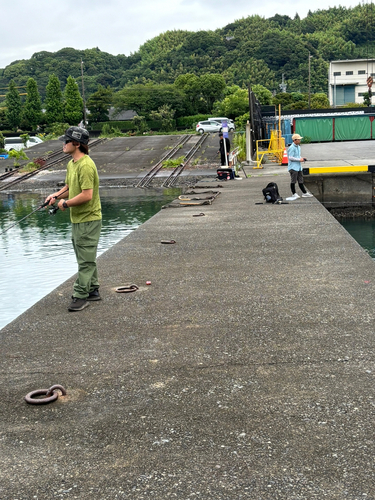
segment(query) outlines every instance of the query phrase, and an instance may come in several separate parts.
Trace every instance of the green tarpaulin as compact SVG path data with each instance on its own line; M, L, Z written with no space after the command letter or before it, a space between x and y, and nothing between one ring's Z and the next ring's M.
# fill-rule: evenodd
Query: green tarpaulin
M347 117L335 117L335 141L352 140L360 140L371 139L371 122L369 116L351 116Z
M311 142L333 141L333 118L295 118L295 133L299 133L302 137L309 138Z

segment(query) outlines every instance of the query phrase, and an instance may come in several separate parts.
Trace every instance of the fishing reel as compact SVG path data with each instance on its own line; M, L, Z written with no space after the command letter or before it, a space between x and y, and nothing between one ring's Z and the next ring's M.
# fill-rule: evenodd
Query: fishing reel
M49 215L55 215L59 209L58 205L54 206L51 206L48 211L49 211Z

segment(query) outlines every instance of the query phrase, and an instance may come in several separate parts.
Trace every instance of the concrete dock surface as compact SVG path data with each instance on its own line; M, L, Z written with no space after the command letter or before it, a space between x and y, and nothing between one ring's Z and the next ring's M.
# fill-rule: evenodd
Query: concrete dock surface
M263 204L262 187L275 179L284 198L289 194L289 176L285 173L273 177L256 176L238 181L201 183L194 191L221 191L212 205L165 208L98 259L102 300L77 313L68 312L73 276L0 332L2 353L0 455L0 498L8 500L80 499L84 500L141 499L263 500L286 499L375 499L374 438L375 395L374 390L374 318L375 264L369 256L314 197L280 205ZM23 397L31 391L49 387L60 383L68 392L49 405L28 405ZM127 284L140 286L134 293L116 293L115 288ZM160 243L174 239L176 244Z

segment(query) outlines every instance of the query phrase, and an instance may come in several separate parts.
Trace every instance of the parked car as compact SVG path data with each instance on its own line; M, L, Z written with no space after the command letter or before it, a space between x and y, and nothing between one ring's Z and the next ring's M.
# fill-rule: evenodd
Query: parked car
M202 134L206 132L220 132L222 129L222 125L220 122L212 120L205 120L207 121L202 121L197 123L196 127L196 131Z
M225 120L227 123L228 127L228 131L231 132L235 130L235 125L234 121L225 117L213 117L208 119L220 122L222 124Z
M8 151L15 150L19 151L25 148L23 141L20 137L6 137L5 139L4 137L5 146L4 144L4 149ZM31 136L28 140L25 147L29 148L43 142L40 138L36 136Z

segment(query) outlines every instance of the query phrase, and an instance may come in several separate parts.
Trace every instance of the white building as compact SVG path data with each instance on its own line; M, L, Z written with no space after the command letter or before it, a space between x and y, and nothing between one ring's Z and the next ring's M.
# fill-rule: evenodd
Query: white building
M356 59L352 60L346 60L332 61L330 64L328 78L328 94L330 105L334 107L343 105L347 103L358 103L363 104L363 97L364 93L368 92L367 79L371 75L374 79L374 84L372 90L375 91L375 59Z

